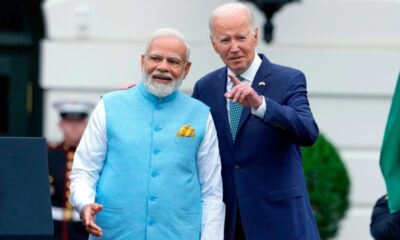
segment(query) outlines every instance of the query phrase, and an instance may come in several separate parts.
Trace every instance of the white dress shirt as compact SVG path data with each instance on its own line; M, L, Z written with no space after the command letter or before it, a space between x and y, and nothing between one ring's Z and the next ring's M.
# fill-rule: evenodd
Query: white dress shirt
M71 191L70 200L73 206L80 212L86 204L95 203L96 188L100 172L103 167L107 151L106 118L104 103L101 99L94 110L74 156L73 167L71 173ZM222 189L221 166L219 151L218 146L218 141L214 124L211 113L208 118L205 134L197 154L197 165L199 181L201 185L202 209L202 225L201 240L210 240L223 239L224 231L225 206L222 200L223 189Z

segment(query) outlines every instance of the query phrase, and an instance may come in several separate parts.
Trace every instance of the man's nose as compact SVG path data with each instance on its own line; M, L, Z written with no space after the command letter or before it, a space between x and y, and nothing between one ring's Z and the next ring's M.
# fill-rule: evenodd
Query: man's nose
M165 72L166 71L168 71L169 67L169 65L167 59L164 59L158 64L157 69L157 70Z
M240 43L236 41L232 41L231 44L231 46L230 51L232 52L236 52L240 50L239 45L240 47Z

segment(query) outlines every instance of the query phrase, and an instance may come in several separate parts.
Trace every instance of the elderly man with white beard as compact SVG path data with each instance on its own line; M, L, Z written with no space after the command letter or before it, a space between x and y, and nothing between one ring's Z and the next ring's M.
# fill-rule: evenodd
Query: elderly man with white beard
M104 95L93 112L84 134L75 154L71 175L71 192L70 201L79 213L91 239L158 239L178 240L183 239L209 239L216 240L223 239L225 208L222 198L221 168L217 137L213 120L208 107L202 103L184 94L177 90L188 73L191 65L189 58L190 49L181 33L173 29L159 29L152 34L141 58L141 67L143 74L143 80L137 87L122 91L116 91Z

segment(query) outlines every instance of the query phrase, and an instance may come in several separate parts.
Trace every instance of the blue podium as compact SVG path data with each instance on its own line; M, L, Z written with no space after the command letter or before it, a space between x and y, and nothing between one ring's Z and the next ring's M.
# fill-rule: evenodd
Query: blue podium
M15 240L40 240L53 239L53 226L51 212L51 203L49 181L46 140L42 138L14 137L0 137L0 239Z

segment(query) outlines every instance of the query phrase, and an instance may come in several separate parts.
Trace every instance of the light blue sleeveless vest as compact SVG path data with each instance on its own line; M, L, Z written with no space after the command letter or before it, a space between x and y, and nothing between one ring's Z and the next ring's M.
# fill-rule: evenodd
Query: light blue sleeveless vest
M105 207L96 217L96 222L103 230L103 239L182 240L195 240L200 238L201 226L201 190L198 176L196 160L197 152L205 133L205 129L210 109L202 103L178 91L164 98L157 98L149 92L141 82L137 87L124 91L118 91L107 94L103 97L106 115L106 126L108 142L106 159L99 180L97 188L96 201ZM178 131L188 123L195 131L193 137L178 137Z

